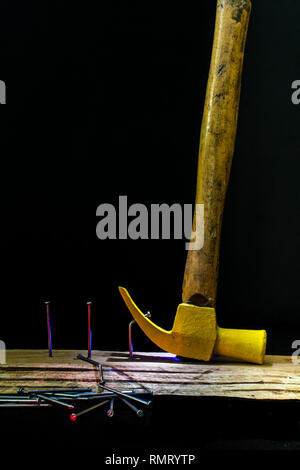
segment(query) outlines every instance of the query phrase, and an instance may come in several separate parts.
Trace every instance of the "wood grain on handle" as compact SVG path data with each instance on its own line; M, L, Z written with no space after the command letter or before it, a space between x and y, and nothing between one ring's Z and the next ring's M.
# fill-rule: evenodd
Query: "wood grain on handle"
M198 305L207 304L214 307L216 302L219 256L222 216L234 149L238 116L241 81L245 45L251 8L251 2L247 0L218 0L213 47L201 129L199 153L196 198L196 204L204 204L204 245L202 249L188 252L184 276L182 298L184 302L190 301ZM194 217L193 231L196 226Z

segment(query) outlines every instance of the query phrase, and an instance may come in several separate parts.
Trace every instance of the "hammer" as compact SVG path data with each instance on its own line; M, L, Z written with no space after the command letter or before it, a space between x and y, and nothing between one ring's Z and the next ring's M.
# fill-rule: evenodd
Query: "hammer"
M218 0L212 54L201 129L199 150L196 197L196 204L204 204L204 246L200 249L188 251L183 281L182 302L178 307L172 330L168 331L159 327L143 314L133 301L126 289L119 287L120 292L130 312L146 335L163 350L184 357L208 361L216 354L259 364L263 363L266 345L266 330L245 330L220 328L217 324L215 308L216 301L222 216L234 150L238 116L244 51L251 8L251 0ZM196 208L193 223L193 232L197 231Z

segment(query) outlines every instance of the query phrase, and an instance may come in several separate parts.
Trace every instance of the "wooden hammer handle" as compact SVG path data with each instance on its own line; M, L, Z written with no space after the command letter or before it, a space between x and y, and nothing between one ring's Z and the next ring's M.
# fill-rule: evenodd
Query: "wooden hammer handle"
M244 51L251 8L251 2L247 0L218 0L213 47L201 129L197 179L196 204L204 204L204 246L200 249L188 251L184 276L182 302L190 301L198 305L207 304L214 307L216 302L219 256L222 216L234 149L237 125ZM196 223L194 215L193 230L195 231Z

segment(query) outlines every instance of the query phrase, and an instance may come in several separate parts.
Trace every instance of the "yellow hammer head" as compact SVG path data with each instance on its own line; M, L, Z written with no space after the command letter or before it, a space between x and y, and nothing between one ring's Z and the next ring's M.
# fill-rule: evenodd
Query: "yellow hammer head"
M127 307L138 324L151 341L165 351L181 356L200 360L209 361L213 354L217 354L239 359L248 362L262 364L264 357L266 345L266 332L263 330L235 330L220 328L217 326L215 309L207 307L201 307L186 303L183 303L178 306L172 330L167 331L161 328L144 315L134 302L125 288L119 286L119 290Z

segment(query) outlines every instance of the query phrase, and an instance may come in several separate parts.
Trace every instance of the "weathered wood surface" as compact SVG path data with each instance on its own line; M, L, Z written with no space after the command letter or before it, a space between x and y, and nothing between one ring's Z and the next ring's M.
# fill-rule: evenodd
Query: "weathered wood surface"
M236 361L229 361L219 358L207 363L182 359L178 359L167 353L135 353L134 360L129 360L127 352L111 352L93 351L92 358L103 364L106 384L124 391L138 389L151 391L157 395L234 397L252 399L296 399L300 400L300 365L294 364L289 356L266 356L264 365L247 364ZM76 359L78 353L86 355L86 351L56 350L53 358L49 358L47 350L9 350L7 354L5 365L0 365L0 393L15 393L20 385L27 388L91 386L95 391L99 382L99 372L97 367Z

